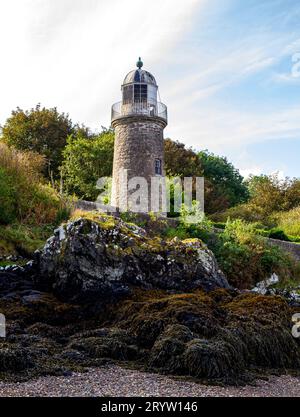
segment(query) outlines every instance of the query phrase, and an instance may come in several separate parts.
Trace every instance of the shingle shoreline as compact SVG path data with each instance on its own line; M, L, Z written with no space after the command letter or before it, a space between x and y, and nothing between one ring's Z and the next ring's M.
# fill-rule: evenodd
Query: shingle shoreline
M262 380L257 381L257 386L233 387L208 386L181 379L175 379L161 375L141 372L127 369L114 365L109 365L99 368L91 369L85 373L75 373L67 377L61 377L48 376L20 383L8 383L0 382L0 397L19 397L74 397L79 396L90 397L119 396L137 396L144 397L153 396L208 397L300 397L300 378L286 375L278 377L271 377L268 381Z

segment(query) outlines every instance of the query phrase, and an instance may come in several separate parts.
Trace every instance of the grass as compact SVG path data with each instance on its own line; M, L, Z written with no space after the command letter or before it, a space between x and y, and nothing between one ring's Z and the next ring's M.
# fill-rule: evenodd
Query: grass
M281 283L292 282L296 285L299 285L300 279L300 271L299 264L292 258L277 246L272 246L268 245L266 239L259 235L254 224L244 222L239 219L234 221L228 221L223 232L217 234L215 239L208 245L215 254L221 269L226 275L229 282L234 286L241 289L249 288L253 287L256 283L265 279L275 272L280 278Z
M290 228L283 223L283 222L276 227L268 228L267 227L257 223L251 223L251 222L247 224L249 224L253 229L255 233L259 236L280 240L282 240L294 243L300 243L300 235L294 235L287 233L290 231L297 231L298 226L296 225ZM226 227L226 222L213 222L213 227L220 230L224 230ZM280 215L284 218L286 216ZM295 229L292 228L295 227ZM287 214L289 213L284 213Z
M70 205L70 199L66 197L61 196L58 191L51 187L42 176L42 172L45 162L42 156L32 152L21 152L0 142L0 224L27 223L25 224L39 225L55 223L61 221L69 215Z
M279 228L283 230L287 235L296 236L299 240L300 242L300 207L295 208L289 211L277 214L275 217L276 220Z
M26 264L27 260L25 259L19 259L21 260L13 261L14 262L6 260L0 261L0 267L5 267L13 264L16 265L22 266Z
M25 257L31 257L35 250L40 249L44 245L46 241L51 235L55 226L54 224L48 224L40 226L30 225L26 225L18 223L16 223L9 225L0 225L0 255L5 256L13 254L19 254Z

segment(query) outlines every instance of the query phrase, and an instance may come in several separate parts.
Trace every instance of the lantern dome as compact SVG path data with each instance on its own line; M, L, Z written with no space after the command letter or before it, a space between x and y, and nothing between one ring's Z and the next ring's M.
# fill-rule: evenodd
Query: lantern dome
M127 74L123 82L123 85L133 83L144 83L151 84L157 86L156 81L153 75L149 72L145 70L139 68L131 71Z
M158 118L162 119L163 123L167 125L167 107L162 103L157 100L158 92L158 87L154 76L149 72L143 69L142 70L143 64L140 57L136 64L137 68L129 72L126 76L121 87L122 95L122 101L114 104L112 107L112 122L123 117L135 117L146 118L144 117Z

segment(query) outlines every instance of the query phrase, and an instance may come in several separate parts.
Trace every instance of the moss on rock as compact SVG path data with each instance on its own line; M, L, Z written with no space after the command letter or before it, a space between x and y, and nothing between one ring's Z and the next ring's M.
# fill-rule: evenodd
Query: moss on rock
M100 214L88 213L85 218L79 218L56 230L54 235L50 238L42 251L37 254L36 261L36 272L35 282L42 289L50 289L64 299L79 302L84 302L94 299L103 299L118 297L128 294L131 286L146 288L159 288L168 290L189 291L199 288L210 290L221 287L228 288L229 286L223 274L219 269L213 254L199 239L184 241L177 239L166 241L159 237L150 236L143 229L110 216Z

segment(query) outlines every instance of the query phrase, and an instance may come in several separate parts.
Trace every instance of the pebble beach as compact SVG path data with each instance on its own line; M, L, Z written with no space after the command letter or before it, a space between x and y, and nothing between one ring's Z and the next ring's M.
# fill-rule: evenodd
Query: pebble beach
M8 383L0 382L0 397L104 397L109 396L114 397L121 396L126 397L137 396L142 397L161 396L170 397L174 396L185 397L300 397L300 378L288 376L270 377L268 381L258 380L256 386L235 387L231 386L226 387L202 385L197 383L156 374L127 369L114 365L110 365L93 369L83 373L74 373L69 376L61 376L57 377L51 376L41 377L37 379L19 383Z

